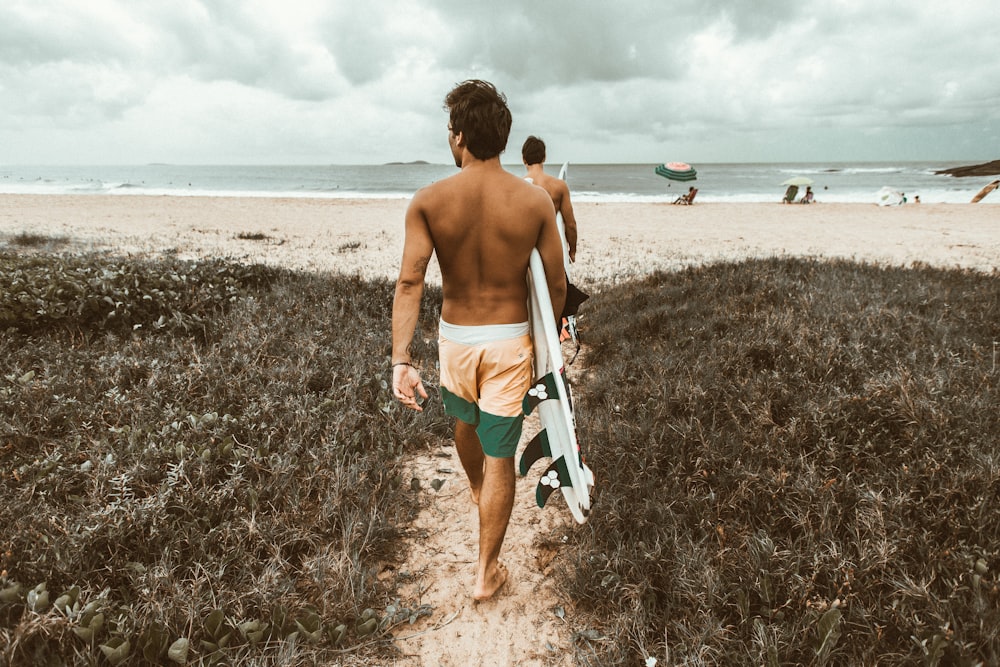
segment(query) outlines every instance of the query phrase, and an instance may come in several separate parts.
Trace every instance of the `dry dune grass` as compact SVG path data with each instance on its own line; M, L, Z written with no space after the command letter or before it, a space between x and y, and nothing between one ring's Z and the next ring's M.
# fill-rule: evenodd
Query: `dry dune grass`
M411 612L415 620L396 629L398 652L387 664L470 664L493 655L503 664L602 664L602 660L633 662L646 651L663 659L661 627L654 638L643 633L641 623L656 625L655 606L629 609L616 622L598 602L607 591L629 593L624 599L642 603L641 587L609 564L616 556L605 547L595 550L610 558L604 564L584 559L593 527L574 528L556 497L545 511L533 507L533 480L522 481L506 551L513 582L495 602L471 605L474 521L459 467L447 443L449 429L438 411L419 417L401 416L390 439L401 443L390 458L407 451L406 466L383 480L389 490L420 480L406 506L421 508L411 521L400 514L410 558L387 569L392 554L354 553L349 559L323 545L338 543L325 532L300 542L298 555L281 552L258 575L267 586L281 585L284 568L291 563L316 583L340 571L345 582L335 602L325 597L326 610L347 620L380 583L399 585L400 601L381 600L379 611ZM860 205L789 207L762 205L703 205L684 208L650 205L580 204L581 246L575 281L605 291L651 272L766 257L840 258L891 266L927 265L993 271L1000 263L1000 233L990 208L940 205L886 209ZM347 292L365 293L367 280L392 279L401 247L401 221L406 202L126 197L51 197L3 196L0 241L18 254L49 250L43 245L17 243L17 238L60 238L73 250L107 250L146 258L227 258L323 274L333 272L355 277ZM347 296L313 294L311 305L300 303L302 292L290 292L272 314L250 311L240 325L248 330L271 323L255 346L248 333L236 334L229 343L239 368L267 370L266 384L279 392L262 406L271 429L288 417L289 404L276 398L307 388L310 395L342 387L342 404L358 400L348 390L365 394L374 419L383 413L380 364L370 360L348 373L344 353L331 354L332 338L304 339L293 355L282 337L316 332L353 315ZM202 401L178 416L203 453L206 441L230 427L212 406L239 387L208 382L199 368L197 348L180 342L164 351L178 366L184 393ZM191 589L194 607L205 607L200 596L220 594L207 570L178 579L175 567L164 561L144 573L124 571L121 582ZM137 361L139 352L108 350L97 357L113 374L107 387L167 382L167 372ZM366 318L359 319L358 341L387 336L389 287L385 285ZM337 513L316 514L317 524L333 521L348 544L378 544L387 535L355 534L347 527L365 524L364 504L348 523ZM331 477L358 474L342 460L314 485L287 493L315 508L326 488L343 486ZM135 477L109 476L98 491L113 504L137 499ZM222 500L236 496L239 479L246 483L247 468L239 467L212 472ZM593 395L580 403L591 420L606 413L597 401L593 375L580 366L570 371ZM27 369L40 360L16 363L3 372L26 385L7 384L5 391L38 391ZM913 378L893 386L887 377L872 379L871 391L913 391ZM767 418L788 428L787 404L772 399ZM315 658L308 648L267 657L289 664ZM746 353L759 365L779 354L762 342ZM352 580L352 558L367 558L375 573ZM758 544L758 560L766 557L775 536L758 536L742 545ZM268 462L268 474L279 480L291 469L280 457ZM427 313L425 358L433 359L433 312ZM785 638L766 639L767 626L756 645L764 657ZM693 592L702 574L681 570L671 576L688 576L681 591ZM67 627L41 624L27 630L53 637ZM283 531L279 522L263 527L250 513L247 526L257 531ZM583 572L571 597L556 583ZM662 331L661 314L645 316L649 335ZM323 401L291 415L304 426ZM694 468L686 479L691 489L709 488ZM681 629L690 641L710 631L692 624ZM871 502L865 516L873 531L881 510ZM601 628L618 627L613 652ZM263 611L235 601L247 620ZM760 427L762 417L747 403L747 418ZM175 470L174 489L194 472ZM349 662L356 653L330 657L330 664ZM116 402L115 392L100 395L99 406ZM56 451L46 449L38 460L45 468ZM268 622L288 625L271 608ZM629 293L612 298L627 304L637 296ZM696 558L693 544L686 557L678 547L677 558ZM223 453L213 441L209 458ZM245 445L249 434L241 432L235 438ZM221 539L235 539L236 527ZM357 660L378 660L371 652ZM72 367L80 358L61 359ZM598 484L615 488L606 478Z

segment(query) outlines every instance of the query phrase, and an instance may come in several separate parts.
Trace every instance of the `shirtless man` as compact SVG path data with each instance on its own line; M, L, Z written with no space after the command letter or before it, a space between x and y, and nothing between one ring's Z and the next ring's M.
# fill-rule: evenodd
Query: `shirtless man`
M520 404L532 381L532 349L528 326L526 275L531 251L537 247L544 263L555 316L561 311L566 296L561 247L552 203L546 193L503 169L499 160L509 135L512 117L503 96L488 82L473 80L457 85L444 100L450 113L448 142L460 172L416 192L406 213L404 247L392 312L393 393L402 404L419 412L418 397L427 398L419 372L412 364L410 348L419 313L427 266L435 252L440 266L443 291L439 343L441 393L446 413L456 418L455 443L479 513L479 555L473 596L477 600L489 599L506 582L507 572L498 559L513 506L515 483L514 457L523 419Z
M577 243L577 226L571 202L569 189L565 181L544 173L544 164L546 157L546 149L545 144L541 139L534 136L528 136L522 147L522 158L527 170L527 178L536 185L542 187L549 195L557 212L561 213L564 226L570 261L575 262Z

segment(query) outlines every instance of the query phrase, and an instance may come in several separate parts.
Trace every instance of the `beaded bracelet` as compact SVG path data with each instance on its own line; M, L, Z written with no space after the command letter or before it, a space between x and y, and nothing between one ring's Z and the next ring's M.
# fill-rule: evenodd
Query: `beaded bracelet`
M413 365L409 362L397 362L392 364L392 368L394 368L397 366L402 366L400 365L407 366L413 368Z

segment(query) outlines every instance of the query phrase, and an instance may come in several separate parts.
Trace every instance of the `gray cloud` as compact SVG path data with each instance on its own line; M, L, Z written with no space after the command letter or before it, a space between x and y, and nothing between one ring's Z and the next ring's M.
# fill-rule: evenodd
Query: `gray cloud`
M132 43L123 23L112 24L88 12L83 5L53 6L49 3L15 3L0 8L0 61L8 65L27 66L66 61L96 62L127 59Z
M0 7L0 161L52 160L101 161L101 152L87 148L130 140L137 160L153 160L167 152L175 159L257 161L277 160L375 162L393 159L445 159L440 133L442 96L454 82L475 76L492 80L507 94L516 117L512 145L529 133L545 134L552 150L577 160L650 161L674 151L694 160L829 159L846 155L894 154L963 159L970 150L985 155L1000 139L1000 64L995 57L996 11L988 0L969 0L944 12L934 1L805 3L787 0L735 3L722 0L638 0L619 4L586 0L545 2L468 3L463 0L390 0L379 2L284 0L182 0L170 3L78 3L67 0L13 0ZM87 135L54 145L46 136L69 137L75 132Z

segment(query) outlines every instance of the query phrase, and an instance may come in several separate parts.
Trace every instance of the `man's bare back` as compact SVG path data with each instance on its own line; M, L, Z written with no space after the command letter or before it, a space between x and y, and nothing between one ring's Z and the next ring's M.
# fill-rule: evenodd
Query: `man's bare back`
M539 170L530 176L532 182L536 185L544 189L549 195L557 212L560 211L564 199L568 194L568 187L564 181L548 174L543 171Z
M537 246L541 252L553 253L559 244L552 203L545 193L505 170L496 162L474 162L455 175L424 188L415 195L407 214L407 235L427 233L437 255L441 271L444 296L441 317L447 322L460 325L501 324L527 321L527 289L525 278L530 251Z

